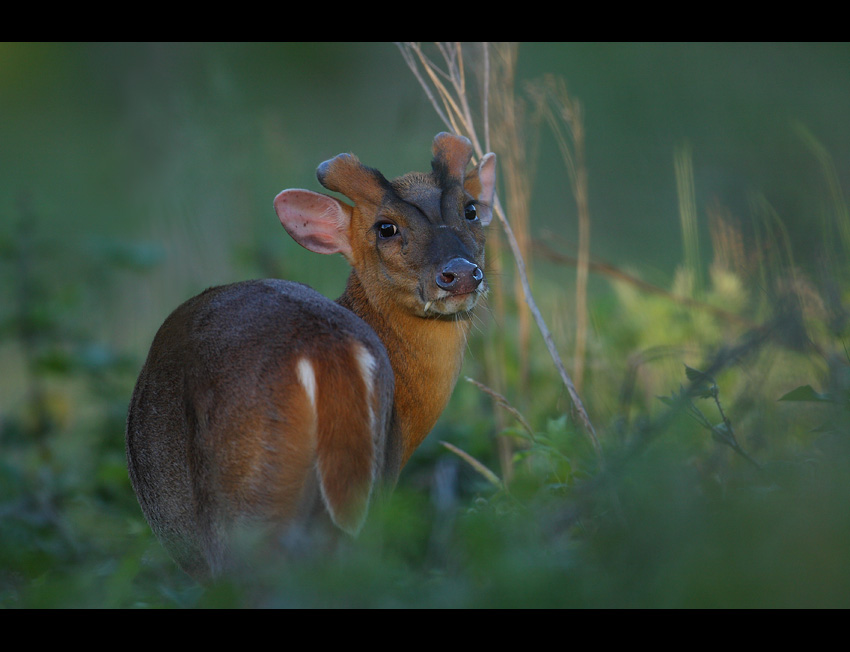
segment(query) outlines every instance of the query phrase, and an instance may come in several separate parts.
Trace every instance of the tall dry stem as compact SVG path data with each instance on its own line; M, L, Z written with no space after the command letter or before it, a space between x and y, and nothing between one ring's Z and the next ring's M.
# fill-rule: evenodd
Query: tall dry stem
M835 165L827 149L808 128L798 123L795 127L800 138L820 165L827 188L826 198L829 205L827 210L822 211L822 227L824 235L824 243L835 243L828 248L826 254L830 259L828 268L846 273L848 260L850 260L850 210L844 196Z
M500 155L499 163L502 174L507 209L520 254L524 260L531 260L530 210L532 177L534 172L527 149L528 140L524 132L525 108L515 91L516 65L518 50L516 43L499 43L490 45L492 82L490 86L490 116L493 147ZM520 397L527 397L529 393L531 316L529 311L519 302L517 306L518 324L519 391ZM521 278L514 277L514 297L522 296ZM533 276L530 268L527 275Z
M693 293L694 298L702 298L704 285L702 278L701 256L700 256L692 157L690 148L686 143L676 149L674 157L674 165L681 223L685 263L685 269L691 274Z
M588 178L585 160L584 127L581 104L569 96L564 80L547 74L542 81L527 84L527 88L535 103L537 111L548 123L555 138L567 169L576 203L578 222L578 252L576 270L576 330L574 364L574 376L576 385L579 390L583 383L587 342L588 311L587 306L587 289L590 261L590 223L588 193Z

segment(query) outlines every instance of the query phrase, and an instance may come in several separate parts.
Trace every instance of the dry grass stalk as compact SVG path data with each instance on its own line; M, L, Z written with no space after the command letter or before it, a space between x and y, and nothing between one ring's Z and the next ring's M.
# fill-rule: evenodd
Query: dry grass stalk
M607 262L592 259L588 264L589 271L593 272L614 280L622 282L646 292L664 297L682 305L708 312L726 321L750 328L758 327L756 322L719 307L688 297L677 295L668 290L643 280ZM555 238L551 236L545 241L534 241L534 248L535 252L554 262L567 265L577 266L578 258L557 251L550 246L549 242Z
M820 165L827 188L827 196L831 203L830 210L823 212L822 225L824 236L824 242L835 242L836 248L830 251L828 255L836 257L832 268L846 270L847 261L850 250L850 209L845 199L835 165L829 152L808 128L801 124L796 124L795 129L798 135Z
M515 94L516 62L519 49L515 43L501 43L491 45L493 81L490 90L490 116L493 147L500 155L499 163L505 191L504 195L520 254L524 260L531 261L530 207L532 178L534 173L527 150L527 139L524 133L525 115L524 105ZM530 312L519 302L517 309L518 321L519 392L522 397L528 396L530 369L529 351L532 325ZM519 297L523 294L520 278L514 277L514 296ZM533 272L529 268L528 273L530 281Z
M685 269L689 271L692 276L693 288L693 295L696 299L702 297L704 286L702 278L701 258L699 248L699 242L693 172L692 154L689 147L685 144L677 148L674 157L674 164L679 204L680 219L681 223L685 263Z
M510 404L504 396L487 386L471 378L466 377L467 381L473 384L485 393L491 396L496 402L499 405L511 414L518 422L528 434L533 441L535 438L534 432L530 425L520 412Z
M554 134L567 169L576 203L578 222L578 252L576 284L576 333L574 363L574 375L576 386L580 389L583 382L586 352L588 315L587 304L587 288L590 258L590 227L587 168L585 162L584 130L581 104L569 96L564 80L547 74L541 82L528 84L528 91L535 100L537 110L545 119Z
M440 441L442 445L460 457L464 460L490 482L498 488L504 488L503 484L496 474L478 460L464 451L453 445L444 441Z
M398 43L402 56L421 85L435 110L448 128L469 138L479 158L485 153L481 147L466 91L461 44L437 44L446 68L442 69L426 56L418 43ZM494 199L494 212L502 225L516 264L526 303L540 331L547 349L560 376L567 389L580 422L591 442L598 457L602 459L602 451L594 428L576 388L561 359L551 334L537 306L530 288L526 266L519 244L510 223L507 219L498 196ZM482 113L487 116L489 98L485 97ZM490 55L485 47L485 58ZM419 71L420 65L425 73ZM426 82L426 75L430 83Z
M742 278L747 278L752 274L751 263L748 259L748 253L745 248L743 236L740 226L735 223L729 210L715 201L709 204L706 208L713 254L712 265L732 272Z

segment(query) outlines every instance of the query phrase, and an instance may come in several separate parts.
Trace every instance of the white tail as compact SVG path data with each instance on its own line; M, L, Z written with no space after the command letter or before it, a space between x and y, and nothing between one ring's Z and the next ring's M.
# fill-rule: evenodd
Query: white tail
M355 534L363 523L373 490L382 483L393 485L402 466L431 429L447 403L459 374L473 307L484 292L484 228L490 221L495 182L495 155L489 154L467 173L472 150L467 139L442 132L434 139L432 172L407 174L391 181L344 153L318 166L320 184L351 199L354 205L308 190L284 190L273 201L286 232L307 249L324 254L342 253L352 267L345 292L335 303L302 284L278 280L257 280L212 288L184 303L168 317L156 335L132 396L125 436L130 477L144 514L159 538L184 570L202 580L228 567L232 537L242 527L260 527L280 543L304 531L328 525Z

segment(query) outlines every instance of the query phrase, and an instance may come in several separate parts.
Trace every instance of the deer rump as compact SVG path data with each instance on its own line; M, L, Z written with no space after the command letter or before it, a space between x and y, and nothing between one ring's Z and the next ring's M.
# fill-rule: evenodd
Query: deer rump
M356 534L364 519L374 485L380 477L393 482L398 471L399 451L387 445L394 376L383 343L369 326L354 314L305 285L281 280L257 280L212 288L177 308L160 328L133 395L127 429L129 471L145 516L168 550L190 575L204 577L220 573L227 564L233 529L277 524L279 541L296 545L309 528L313 540L329 517L340 529ZM145 437L142 427L174 436Z

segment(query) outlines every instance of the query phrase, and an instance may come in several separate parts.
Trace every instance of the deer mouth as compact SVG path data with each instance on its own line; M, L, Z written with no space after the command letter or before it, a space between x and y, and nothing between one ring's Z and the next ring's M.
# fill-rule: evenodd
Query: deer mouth
M448 292L444 290L440 290L435 297L429 300L423 300L422 308L423 316L461 316L472 311L477 304L480 298L486 295L488 288L485 282L475 288L464 292Z

